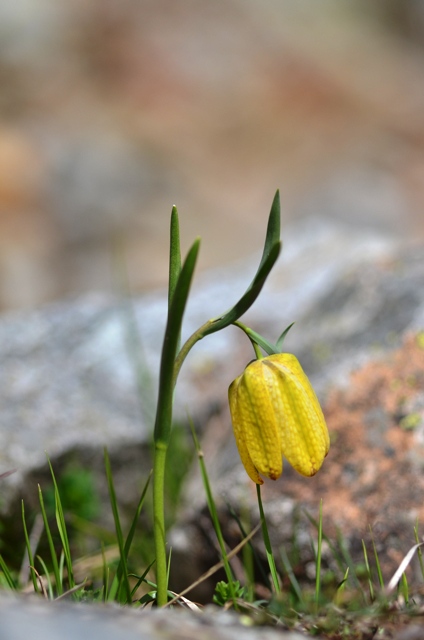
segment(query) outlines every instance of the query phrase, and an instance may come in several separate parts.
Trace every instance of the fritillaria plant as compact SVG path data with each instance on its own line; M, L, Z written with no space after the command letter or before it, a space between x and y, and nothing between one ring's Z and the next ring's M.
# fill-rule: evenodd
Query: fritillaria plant
M263 481L260 474L275 479L282 473L282 455L303 475L312 476L321 466L329 448L328 432L319 403L307 378L295 356L280 352L288 327L281 335L276 344L271 343L238 320L249 309L258 296L280 252L280 200L277 190L270 212L262 257L256 274L242 297L226 312L207 321L180 347L181 327L201 241L196 238L182 265L181 259L178 214L174 206L171 217L168 315L161 357L159 388L154 433L153 499L157 586L157 604L162 607L167 601L167 568L164 502L164 483L167 451L171 433L174 388L182 365L191 348L200 340L231 325L237 326L246 333L253 345L256 358L230 386L229 399L234 432L241 459L250 478L259 486Z

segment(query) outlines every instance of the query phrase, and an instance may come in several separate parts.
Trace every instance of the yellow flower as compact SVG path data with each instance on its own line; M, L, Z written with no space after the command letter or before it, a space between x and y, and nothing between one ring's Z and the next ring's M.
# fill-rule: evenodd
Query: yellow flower
M281 475L283 466L282 459L283 455L298 472L305 476L312 476L319 470L329 449L329 435L321 407L309 381L296 357L291 354L282 353L265 357L250 363L242 374L229 386L229 401L234 433L241 460L250 478L257 484L263 484L260 474L275 480Z

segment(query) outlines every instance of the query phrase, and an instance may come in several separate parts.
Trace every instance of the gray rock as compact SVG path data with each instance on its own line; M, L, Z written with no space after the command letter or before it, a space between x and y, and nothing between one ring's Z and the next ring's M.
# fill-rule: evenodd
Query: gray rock
M197 614L184 610L177 611L165 610L140 610L115 606L62 603L44 601L40 598L18 598L0 594L0 613L1 619L0 640L59 640L113 640L124 637L128 640L176 640L177 638L211 640L280 640L302 640L304 634L279 628L251 627L242 624L241 619L232 613L213 608Z

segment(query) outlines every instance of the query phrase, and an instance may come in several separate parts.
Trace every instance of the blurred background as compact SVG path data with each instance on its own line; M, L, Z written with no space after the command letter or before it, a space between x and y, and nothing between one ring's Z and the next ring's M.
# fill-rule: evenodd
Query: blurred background
M265 223L276 187L281 188L284 226L311 215L415 240L424 236L424 3L420 0L218 0L0 0L0 309L29 308L57 298L91 290L112 291L116 287L117 253L125 256L132 290L138 292L166 284L169 213L174 202L179 208L185 249L197 234L204 238L199 267L204 269L244 257L261 248Z

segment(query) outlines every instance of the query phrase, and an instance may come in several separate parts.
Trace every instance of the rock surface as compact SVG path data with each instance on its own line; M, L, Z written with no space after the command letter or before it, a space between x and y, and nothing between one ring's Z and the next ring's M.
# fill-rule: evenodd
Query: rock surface
M163 610L149 611L101 605L81 605L66 603L50 603L37 598L17 598L0 594L1 640L26 640L30 637L34 640L97 640L113 640L124 637L128 640L176 640L180 638L187 640L266 640L302 640L305 636L300 633L279 628L251 627L244 626L237 617L230 612L214 609L197 614L182 610L178 611Z

